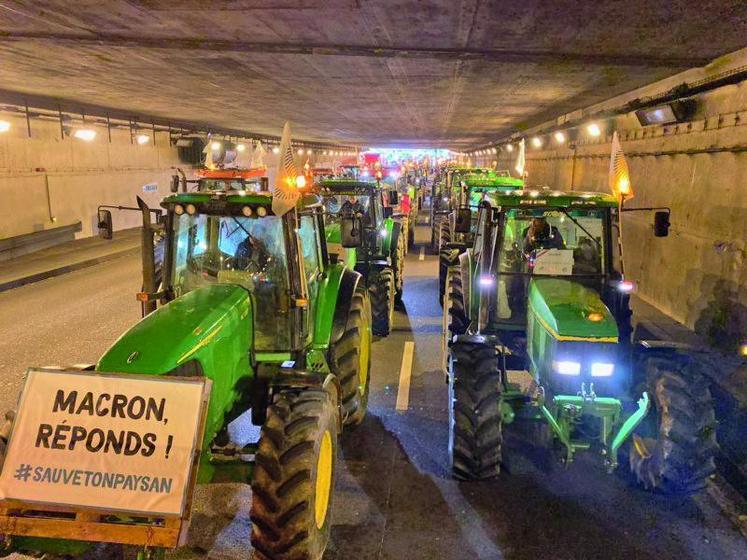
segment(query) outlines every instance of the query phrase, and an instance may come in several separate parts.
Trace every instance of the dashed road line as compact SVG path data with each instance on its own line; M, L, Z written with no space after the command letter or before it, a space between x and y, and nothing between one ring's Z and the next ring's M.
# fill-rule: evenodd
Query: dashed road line
M396 405L395 407L397 411L406 411L409 406L409 401L410 385L414 353L414 341L407 341L404 346L400 371Z
M420 261L424 261L425 259L425 246L423 245L421 245L419 253L419 259Z

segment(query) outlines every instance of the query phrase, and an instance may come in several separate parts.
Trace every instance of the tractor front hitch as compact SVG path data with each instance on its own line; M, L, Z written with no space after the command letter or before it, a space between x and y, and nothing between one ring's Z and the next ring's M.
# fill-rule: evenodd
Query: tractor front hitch
M610 473L618 466L617 455L620 448L646 416L649 408L649 394L644 393L639 401L637 410L625 420L613 437L613 429L619 422L622 411L622 404L620 400L608 397L599 397L594 394L593 385L588 393L585 389L576 396L564 395L554 396L550 408L541 401L539 409L555 435L566 449L565 464L572 463L576 451L590 449L591 442L572 439L573 427L582 416L592 416L600 419L600 437L605 464Z

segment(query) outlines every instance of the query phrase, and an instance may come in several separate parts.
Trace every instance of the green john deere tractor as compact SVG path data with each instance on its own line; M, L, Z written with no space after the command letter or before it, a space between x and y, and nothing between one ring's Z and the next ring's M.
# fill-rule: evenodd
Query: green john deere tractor
M715 422L708 382L679 345L662 342L633 341L629 297L634 285L624 279L619 241L620 219L618 200L600 193L514 191L510 193L490 192L480 204L474 245L460 255L458 264L449 269L447 294L444 303L444 354L450 394L450 456L454 476L464 479L484 479L500 473L503 425L523 422L541 443L560 453L562 462L570 463L579 450L597 453L611 472L618 464L618 456L625 451L633 475L646 489L670 493L691 493L701 488L714 469ZM668 234L669 211L656 211L653 234L661 238Z
M405 240L400 223L392 217L393 206L399 201L396 191L386 192L388 205L384 204L384 191L377 183L347 179L323 180L313 187L322 198L327 225L326 238L330 252L346 264L364 276L371 302L373 333L378 336L386 336L391 332L395 302L402 300L403 284ZM343 238L349 238L347 244ZM360 243L356 247L351 243Z
M99 372L162 376L204 376L212 380L197 482L251 481L253 493L250 515L255 558L267 560L320 559L329 540L331 504L339 433L344 426L361 423L367 410L372 335L370 301L362 276L328 254L321 197L305 194L294 209L282 215L274 215L270 194L223 190L172 194L161 203L167 214L162 228L166 247L161 284L154 283L153 228L148 207L138 199L143 215L143 273L146 290L137 297L147 305L147 315L119 338L90 369ZM86 552L91 536L72 541L5 535L5 541L14 549L71 554ZM252 424L262 426L259 442L243 447L230 439L227 425L250 409ZM0 434L8 435L7 425Z
M485 168L478 168L463 166L449 166L444 169L431 185L431 200L430 213L431 235L431 247L433 252L438 253L441 247L441 223L459 206L454 206L454 198L452 194L452 189L457 183L460 176L475 174L487 176L493 173L493 169Z
M450 196L449 207L454 210L444 215L438 226L439 252L439 302L442 303L446 282L446 276L448 267L456 263L460 253L472 245L474 234L473 230L476 225L476 213L479 203L487 193L495 191L506 192L523 188L524 184L522 179L516 178L490 171L490 172L462 174L452 177L452 184L449 190ZM462 233L456 230L456 223L458 219L467 220L472 226L468 232ZM461 208L461 212L456 211Z

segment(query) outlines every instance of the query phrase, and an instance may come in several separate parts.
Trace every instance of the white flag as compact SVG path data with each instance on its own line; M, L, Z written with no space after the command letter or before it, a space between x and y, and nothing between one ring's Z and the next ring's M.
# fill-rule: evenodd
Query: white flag
M265 167L263 159L266 153L266 151L260 140L258 141L256 146L253 151L251 160L250 165L251 168L261 168Z
M515 169L519 175L520 178L524 178L526 160L525 162L525 141L523 137L519 143L519 151L516 162Z
M213 160L213 156L212 141L208 137L207 143L203 151L205 155L205 159L204 166L208 169L214 169L215 165Z
M284 126L280 144L279 155L278 170L276 175L273 193L272 209L274 214L279 216L283 215L295 207L297 201L300 195L297 185L297 172L291 142L291 134L290 125L287 121Z
M620 142L617 131L614 131L612 141L608 183L612 193L619 198L632 198L633 192L630 180L630 174L625 155Z

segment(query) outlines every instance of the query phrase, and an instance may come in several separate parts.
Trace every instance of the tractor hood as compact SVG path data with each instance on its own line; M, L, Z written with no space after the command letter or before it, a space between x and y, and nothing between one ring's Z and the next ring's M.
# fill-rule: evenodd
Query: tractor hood
M616 343L618 339L618 329L614 316L602 301L598 293L571 280L553 278L535 279L531 281L529 291L529 311L554 339L561 341L574 340L583 341Z
M238 355L247 355L252 337L251 320L246 320L250 310L250 300L248 292L239 286L231 284L215 284L198 288L178 298L145 317L117 340L101 358L96 369L105 372L123 372L147 374L165 374L194 359L198 358L207 376L211 376L213 367L224 359L235 361ZM230 369L228 363L223 362L222 367Z

